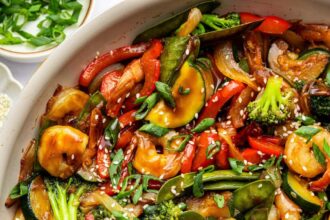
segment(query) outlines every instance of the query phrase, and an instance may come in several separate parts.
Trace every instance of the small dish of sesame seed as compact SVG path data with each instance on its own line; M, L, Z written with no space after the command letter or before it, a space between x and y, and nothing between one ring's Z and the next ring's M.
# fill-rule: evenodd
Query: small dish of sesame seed
M1 128L7 115L9 112L10 108L18 97L22 89L22 85L13 77L11 72L7 66L6 66L2 63L0 63L0 128Z

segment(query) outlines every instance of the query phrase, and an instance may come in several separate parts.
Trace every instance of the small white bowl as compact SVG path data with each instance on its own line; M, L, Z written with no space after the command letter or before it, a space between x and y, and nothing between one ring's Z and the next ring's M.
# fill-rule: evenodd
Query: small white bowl
M18 100L18 99L23 87L22 86L12 75L12 74L8 67L2 63L0 63L0 80L1 78L0 85L0 94L4 94L8 96L10 99L10 107L9 111L13 106L16 100ZM5 118L0 119L0 133L4 124L7 119L6 115Z
M10 97L13 102L18 99L18 98L23 87L22 86L12 75L11 71L9 69L5 64L1 63L0 64L0 80L1 78L0 85L0 93L6 94Z
M12 61L19 62L28 63L32 63L44 61L48 56L58 45L47 45L39 47L34 47L27 44L21 44L17 45L0 45L0 56ZM65 29L66 39L73 35L78 29L78 28L82 26L88 18L90 14L94 1L92 0L79 0L77 1L83 5L82 9L77 23ZM37 22L32 22L26 25L31 25L27 28L34 30L31 32L38 32L35 26Z

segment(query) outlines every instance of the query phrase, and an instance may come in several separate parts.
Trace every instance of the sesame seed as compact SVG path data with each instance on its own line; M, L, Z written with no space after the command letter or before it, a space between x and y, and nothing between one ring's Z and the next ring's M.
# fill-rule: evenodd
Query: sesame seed
M120 103L122 99L120 98L118 98L117 101L117 103Z
M262 184L260 184L259 183L258 188L262 188Z
M239 104L240 103L242 103L242 98L240 96L238 99Z
M75 156L73 153L71 156L72 161L73 159L74 161Z
M136 96L136 98L139 98L140 97L140 93L137 93Z
M287 213L285 215L285 219L289 219L290 215L291 214Z
M198 113L195 113L195 117L197 120L198 116Z
M307 168L304 166L302 166L302 169L305 171L307 171Z

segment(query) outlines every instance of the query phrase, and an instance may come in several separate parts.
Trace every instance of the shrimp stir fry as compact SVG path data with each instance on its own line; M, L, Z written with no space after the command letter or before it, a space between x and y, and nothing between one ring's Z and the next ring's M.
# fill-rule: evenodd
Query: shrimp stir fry
M71 88L59 86L47 104L46 111L41 117L38 133L22 158L19 182L12 190L5 203L8 208L19 201L16 218L63 220L93 220L104 219L137 220L200 220L217 219L274 220L329 219L330 155L330 26L312 24L294 23L275 16L263 17L245 12L232 12L222 15L211 12L218 5L216 1L210 0L193 7L138 35L131 45L113 49L97 56L83 69L79 78L79 85Z

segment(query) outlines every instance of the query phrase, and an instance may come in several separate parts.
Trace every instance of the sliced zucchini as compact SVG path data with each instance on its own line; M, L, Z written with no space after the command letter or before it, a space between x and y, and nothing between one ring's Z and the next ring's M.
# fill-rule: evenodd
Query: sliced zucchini
M175 109L168 107L163 100L157 103L155 107L149 113L145 119L148 120L152 123L162 127L169 128L175 128L183 126L190 122L201 109L204 105L205 101L205 86L203 78L200 72L191 64L188 59L183 65L180 70L179 75L172 88L172 94L174 98L176 105ZM180 87L184 89L188 89L190 90L189 94L182 95L179 91Z
M318 54L324 54L330 56L330 51L324 48L311 48L313 49L308 49L299 54L298 60L303 60L309 57L310 56Z
M290 172L286 172L283 177L283 184L282 186L284 191L289 198L298 205L306 212L313 213L315 213L319 211L323 204L323 202L317 196L313 195L311 191L307 189L308 185L307 182L305 182L297 176L293 174Z
M33 179L29 186L29 190L27 195L21 198L21 206L25 219L33 219L37 220L42 219L53 219L52 211L51 208L50 203L44 182L41 176L38 176L34 179Z

